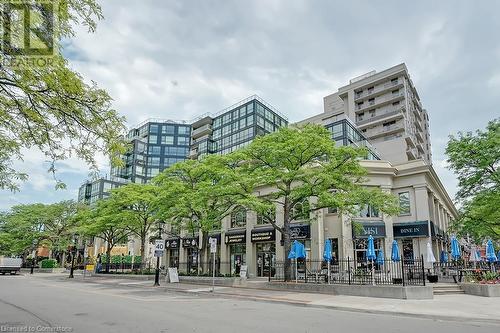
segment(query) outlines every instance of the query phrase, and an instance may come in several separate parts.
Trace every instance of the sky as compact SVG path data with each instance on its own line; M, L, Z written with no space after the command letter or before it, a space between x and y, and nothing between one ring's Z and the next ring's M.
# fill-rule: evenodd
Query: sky
M149 118L188 120L207 112L215 113L255 93L287 116L293 122L323 112L323 97L336 91L352 78L373 70L381 71L402 62L406 63L423 105L429 114L434 168L452 198L457 190L456 176L446 168L445 147L449 134L484 128L489 120L500 116L500 19L500 1L320 1L276 0L204 1L101 0L104 17L92 35L83 27L78 27L76 36L65 44L63 51L73 69L79 72L88 81L93 80L113 97L113 107L126 117L129 127ZM78 187L88 177L88 168L83 162L73 159L58 163L57 177L67 184L67 190L57 190L45 158L38 151L25 151L24 161L15 161L15 167L30 174L29 180L23 183L19 192L0 191L0 210L6 210L13 205L36 202L48 203L77 198ZM103 176L110 171L106 157L96 152Z

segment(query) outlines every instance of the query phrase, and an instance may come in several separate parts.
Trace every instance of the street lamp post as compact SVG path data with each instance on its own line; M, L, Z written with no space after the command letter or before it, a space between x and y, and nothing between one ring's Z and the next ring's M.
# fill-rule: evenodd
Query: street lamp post
M73 239L74 245L72 249L72 258L70 272L69 278L74 278L74 262L77 251L77 244L78 238L77 240L78 235L75 234Z
M155 277L155 281L154 286L160 286L159 282L160 270L160 266L159 268L160 262L160 256L157 256L156 267ZM164 223L163 221L159 221L158 224L158 238L161 239L162 239L162 234Z

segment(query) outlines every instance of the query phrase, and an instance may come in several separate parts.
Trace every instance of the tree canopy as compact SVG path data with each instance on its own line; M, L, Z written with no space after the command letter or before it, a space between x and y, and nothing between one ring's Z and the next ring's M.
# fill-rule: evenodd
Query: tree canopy
M56 178L56 162L75 156L87 162L92 169L98 169L94 155L96 151L101 151L112 157L114 164L119 164L118 154L124 152L125 146L121 138L124 130L124 119L111 106L111 97L94 82L86 82L82 76L70 68L68 62L59 51L59 42L74 36L74 26L80 24L86 25L91 33L95 30L97 21L102 19L101 9L95 0L60 0L55 8L56 18L53 32L42 31L45 35L53 33L56 51L49 66L39 66L27 62L20 66L9 65L15 57L6 48L2 54L2 63L0 67L0 189L18 190L20 180L25 180L28 175L15 169L11 162L17 159L22 160L24 149L39 149L51 162L50 171L55 175L57 188L66 186ZM43 16L49 17L53 14L37 0L32 0L29 6ZM10 34L13 39L23 32L10 29L11 25L6 24L3 28L8 30L1 37L3 46L7 48L7 42L4 38ZM2 17L7 20L7 16Z
M449 168L457 174L459 182L459 190L456 197L458 202L462 204L459 217L455 223L455 228L463 234L468 234L478 241L488 238L500 240L500 218L498 206L500 199L500 119L496 119L488 123L486 130L479 130L474 133L470 132L464 133L460 132L455 136L450 136L446 151L448 158Z

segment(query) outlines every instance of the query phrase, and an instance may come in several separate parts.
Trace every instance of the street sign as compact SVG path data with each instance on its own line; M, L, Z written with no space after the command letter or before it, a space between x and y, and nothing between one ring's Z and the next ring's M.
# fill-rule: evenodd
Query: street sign
M217 251L217 239L215 238L209 238L210 246L210 253L216 253Z
M161 240L155 240L155 248L154 257L162 257L164 253L165 248L165 244L164 240L159 239Z

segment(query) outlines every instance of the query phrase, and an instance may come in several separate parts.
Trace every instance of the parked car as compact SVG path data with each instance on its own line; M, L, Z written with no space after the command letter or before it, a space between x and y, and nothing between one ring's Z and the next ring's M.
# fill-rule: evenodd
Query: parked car
M17 274L20 270L22 263L22 259L20 258L14 258L0 257L0 274L4 275L7 273L11 273L9 274L13 275Z

